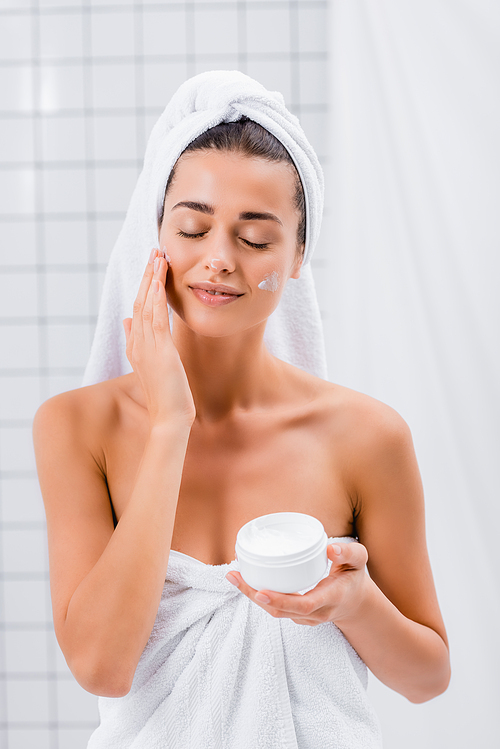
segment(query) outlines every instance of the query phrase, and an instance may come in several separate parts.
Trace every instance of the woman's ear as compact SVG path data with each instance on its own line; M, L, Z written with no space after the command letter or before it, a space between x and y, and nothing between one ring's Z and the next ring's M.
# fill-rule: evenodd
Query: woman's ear
M292 266L292 272L290 278L298 279L300 276L301 269L303 261L303 255L304 247L302 244L302 254L296 257Z

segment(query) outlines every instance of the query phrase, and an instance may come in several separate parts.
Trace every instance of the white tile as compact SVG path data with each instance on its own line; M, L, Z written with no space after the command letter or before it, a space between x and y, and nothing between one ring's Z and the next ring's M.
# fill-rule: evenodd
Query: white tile
M95 182L96 206L98 211L126 211L128 206L139 175L140 169L126 168L95 169Z
M51 738L54 733L48 729L20 729L9 727L8 734L8 745L9 749L50 749L53 745Z
M74 678L71 680L58 680L57 685L57 705L59 720L64 721L76 721L80 722L93 721L98 722L97 696L88 692L82 688Z
M300 114L300 121L308 139L318 156L326 156L328 151L327 128L327 113L319 112L304 112Z
M112 250L118 238L120 232L123 225L123 221L117 221L111 220L107 221L101 220L96 224L97 256L97 262L107 264Z
M32 0L0 0L0 9L4 10L13 9L18 10L22 8L29 8L32 4Z
M79 0L73 1L75 0L38 0L39 8L58 8L63 7L67 8L75 5L82 5L83 3ZM102 3L104 0L98 0Z
M38 479L19 478L11 479L4 478L1 482L2 510L1 517L3 522L45 522L45 513L41 494Z
M239 70L240 68L237 54L236 55L212 56L211 55L210 60L196 59L194 66L195 69L193 74L198 74L206 71L215 70Z
M170 55L186 53L186 14L184 9L171 8L165 3L162 12L154 10L145 10L143 16L143 51L145 55Z
M165 105L156 105L154 109L144 115L144 131L147 139L148 139L154 126L159 118L163 110Z
M43 681L24 679L22 680L8 681L6 685L7 699L7 713L9 722L21 722L26 723L48 721L49 717L48 688L47 682Z
M36 262L36 249L35 238L36 234L35 223L26 219L22 219L24 220L13 222L0 221L0 267L8 267L14 265L28 265Z
M88 277L86 273L82 272L49 272L45 275L46 301L46 313L50 316L89 315L89 298Z
M85 150L85 123L83 117L47 117L42 119L42 157L44 161L79 160L84 160L86 155Z
M81 64L53 65L47 63L41 65L40 74L41 85L40 92L40 109L45 112L50 112L68 109L81 109L84 105L83 69Z
M42 401L40 394L39 378L31 377L2 377L0 383L0 419L23 419L32 418Z
M71 325L50 325L47 332L48 336L48 353L51 367L72 367L85 366L87 362L90 351L90 338L88 325L73 324Z
M31 65L22 65L24 66L6 67L0 67L0 111L30 111L33 107L33 77Z
M92 69L92 90L93 106L100 108L126 108L135 106L135 66L130 63L113 64L95 63Z
M246 41L247 50L248 54L259 53L290 53L290 20L288 7L279 8L264 8L248 7L246 15L246 28L247 32Z
M36 469L31 426L29 427L6 427L0 428L0 470L5 471L31 471Z
M110 6L128 6L133 5L136 0L90 0L90 4L95 7L98 7L103 5ZM164 2L166 0L161 0ZM68 0L65 1L68 2Z
M12 672L43 672L48 670L47 645L47 633L44 631L10 631L6 630L5 635L6 669L7 673Z
M34 213L35 177L33 169L20 168L13 170L4 170L0 171L0 207L2 213L13 214Z
M43 623L51 620L52 615L47 597L49 586L48 581L19 580L12 581L5 580L3 584L4 588L4 623Z
M157 106L163 110L173 95L179 87L187 78L187 66L184 61L176 62L154 63L146 61L144 65L144 75L145 107Z
M8 573L36 573L48 571L47 542L47 534L45 529L4 529L0 531L3 551L3 572Z
M72 729L58 728L58 749L86 749L90 736L94 729L86 728L88 729ZM98 725L98 721L95 722L95 729Z
M0 27L0 59L29 59L31 55L32 23L32 18L28 15L8 15L6 14L2 16Z
M0 139L0 162L11 162L15 161L26 162L32 161L34 157L34 139L33 120L25 118L19 119L2 119L2 136Z
M210 9L205 10L197 9L194 15L194 48L197 54L218 53L222 50L226 53L236 53L238 49L238 21L236 9L232 7L225 9Z
M325 60L301 60L299 68L300 70L300 100L301 104L327 104L328 100L327 85L327 65Z
M4 273L0 274L0 316L4 317L37 316L38 304L37 274L28 272L21 273Z
M119 116L96 116L93 121L94 141L94 157L99 160L124 159L128 160L137 158L137 143L136 120L135 116L129 116L121 115Z
M82 19L82 14L42 14L40 17L40 51L41 57L46 59L61 58L81 57L83 53L83 48L82 44L83 40Z
M83 372L81 375L54 376L49 378L49 398L57 394L82 387Z
M301 53L308 52L328 52L327 29L328 25L327 20L327 9L324 7L308 7L303 5L298 7L299 50Z
M65 213L66 212L85 212L86 208L86 175L84 169L49 169L44 171L43 176L43 197L44 207L47 212Z
M53 629L46 632L47 641L48 657L51 669L55 669L59 675L63 675L68 678L74 678L68 666L64 655L60 647Z
M273 61L272 63L264 60L255 60L249 59L247 66L247 74L261 83L268 90L281 92L284 97L286 106L290 106L291 98L291 71L289 61Z
M4 325L0 327L0 351L2 351L2 367L9 368L37 367L39 362L38 339L38 328L34 325Z
M46 221L44 227L44 258L47 263L80 264L87 262L87 223L83 221L70 220L72 221Z
M110 13L100 12L91 14L91 56L131 56L135 53L134 46L134 15L130 9L119 13L115 12Z

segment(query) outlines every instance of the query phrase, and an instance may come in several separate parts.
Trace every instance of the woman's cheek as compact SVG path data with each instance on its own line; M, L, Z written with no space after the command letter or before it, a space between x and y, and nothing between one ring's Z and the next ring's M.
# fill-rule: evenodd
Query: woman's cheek
M272 272L265 274L263 280L258 284L258 288L267 291L271 292L275 292L279 289L280 283L280 277L277 271L273 270Z

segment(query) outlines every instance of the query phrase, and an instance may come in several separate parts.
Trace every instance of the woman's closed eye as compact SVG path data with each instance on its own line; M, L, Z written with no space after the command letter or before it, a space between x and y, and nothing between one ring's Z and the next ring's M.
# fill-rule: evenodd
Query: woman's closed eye
M202 236L207 233L207 231L194 234L190 234L182 231L183 230L178 230L177 235L186 238L197 238ZM262 244L253 243L243 238L241 238L243 242L254 248L261 249L266 249L270 243L266 243Z

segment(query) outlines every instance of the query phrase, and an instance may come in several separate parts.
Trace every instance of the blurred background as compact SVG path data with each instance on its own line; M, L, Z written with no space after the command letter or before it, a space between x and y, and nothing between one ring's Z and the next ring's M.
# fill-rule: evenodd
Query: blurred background
M326 172L326 202L322 235L312 263L325 330L330 379L384 401L401 413L412 429L426 494L429 550L452 651L453 679L447 693L424 705L413 705L371 677L370 692L382 722L385 749L496 748L498 646L499 396L498 304L500 163L499 152L500 5L490 0L271 0L171 2L115 0L0 0L0 747L7 749L83 749L98 720L97 698L81 689L69 670L53 633L44 512L37 481L31 437L31 421L39 404L56 393L80 386L95 326L103 275L140 169L149 132L171 95L186 78L209 69L239 69L284 95L287 105L299 118Z

